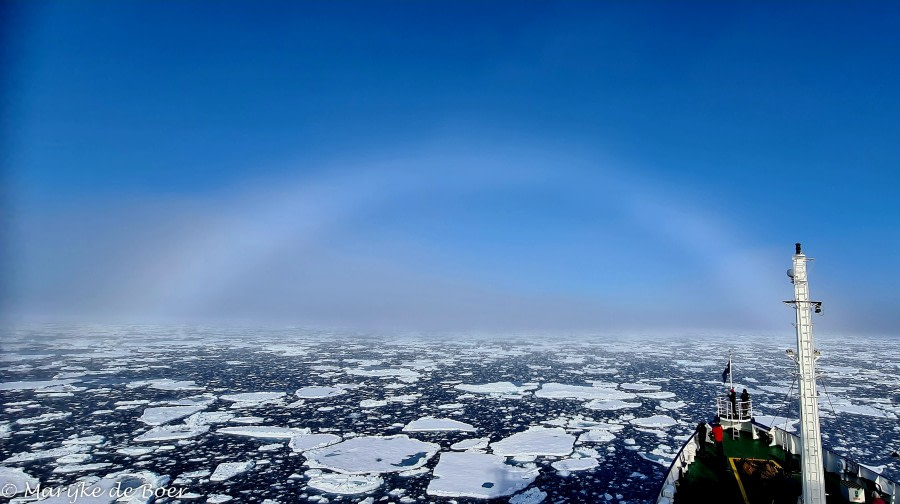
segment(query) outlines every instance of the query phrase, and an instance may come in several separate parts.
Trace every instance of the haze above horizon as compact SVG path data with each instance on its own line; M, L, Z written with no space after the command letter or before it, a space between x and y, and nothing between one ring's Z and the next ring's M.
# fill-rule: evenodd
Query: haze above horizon
M1 317L15 324L38 320L143 323L297 324L369 329L456 330L669 330L682 329L789 330L793 314L780 303L792 295L786 271L797 240L814 259L810 275L812 297L825 302L824 330L897 334L900 323L900 197L900 66L900 3L775 4L743 2L242 2L35 2L5 3L1 8L3 57L3 241Z

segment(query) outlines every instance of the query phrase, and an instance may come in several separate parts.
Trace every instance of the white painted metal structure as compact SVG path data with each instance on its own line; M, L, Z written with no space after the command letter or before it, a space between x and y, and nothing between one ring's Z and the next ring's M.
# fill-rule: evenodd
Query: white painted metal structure
M821 304L810 301L807 277L807 258L802 252L798 242L793 260L792 280L794 285L794 300L786 302L792 304L796 310L797 360L799 367L800 416L801 430L801 451L802 487L804 504L822 504L826 502L822 444L820 431L815 371L816 352L813 345L811 306Z

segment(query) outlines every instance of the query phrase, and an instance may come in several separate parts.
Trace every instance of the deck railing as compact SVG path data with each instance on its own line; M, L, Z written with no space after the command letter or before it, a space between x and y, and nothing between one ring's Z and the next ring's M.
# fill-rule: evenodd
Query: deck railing
M728 397L718 397L716 401L716 413L720 419L742 422L750 421L753 415L752 400L744 401L736 401L733 405Z

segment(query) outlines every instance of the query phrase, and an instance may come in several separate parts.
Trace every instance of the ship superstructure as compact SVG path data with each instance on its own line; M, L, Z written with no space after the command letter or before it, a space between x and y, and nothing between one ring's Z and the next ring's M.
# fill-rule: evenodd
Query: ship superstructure
M758 503L813 504L854 503L873 502L876 496L888 504L900 504L900 485L855 462L822 447L816 381L816 361L820 354L814 349L812 314L822 312L822 302L811 300L807 275L808 259L797 242L788 275L793 283L794 298L784 302L795 307L796 349L788 349L787 354L797 365L800 400L800 434L796 435L777 425L768 426L755 421L752 401L736 401L733 397L717 397L715 415L711 423L721 425L725 433L720 452L707 434L711 430L709 425L702 425L686 442L671 465L661 488L657 504L680 504L709 502L754 504ZM733 374L731 357L723 377Z

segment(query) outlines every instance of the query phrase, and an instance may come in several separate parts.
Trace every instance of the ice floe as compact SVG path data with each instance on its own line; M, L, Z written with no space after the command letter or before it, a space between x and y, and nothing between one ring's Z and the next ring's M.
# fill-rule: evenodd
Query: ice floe
M368 474L405 471L423 466L440 448L437 444L420 441L404 435L395 435L391 436L364 436L350 439L327 447L311 450L304 453L310 468L323 468L347 474Z
M490 439L491 438L485 437L468 439L457 442L451 445L451 449L460 451L483 450L487 449Z
M527 430L515 434L489 445L494 454L505 456L529 455L540 456L564 456L571 453L575 437L569 434L562 428L531 427Z
M584 407L592 410L603 411L612 411L640 407L641 403L628 402L619 400L593 400L584 404Z
M296 436L301 435L310 434L309 428L294 428L271 426L240 426L238 427L225 427L217 429L217 433L268 439L290 439Z
M521 493L515 495L509 499L509 504L539 504L545 500L548 494L536 487L532 487Z
M429 431L451 431L474 432L475 428L470 424L451 419L444 418L422 417L407 424L402 430L406 432Z
M283 392L251 392L247 393L228 394L221 396L222 400L233 402L237 407L246 406L255 406L278 401L287 395Z
M539 474L539 468L522 468L506 464L503 458L496 455L468 452L442 452L427 488L428 495L447 497L469 497L491 499L510 495L530 485Z
M180 381L169 379L154 379L152 380L142 380L132 382L126 385L127 388L134 388L147 387L160 390L172 391L191 390L202 390L203 387L196 385L195 381L189 380Z
M482 384L457 384L454 388L458 390L479 394L485 394L495 396L512 396L525 394L529 391L536 389L537 385L516 385L511 382L494 382Z
M345 389L337 387L325 386L309 386L298 389L295 393L296 396L303 399L320 399L338 396L346 393Z
M247 461L245 462L225 462L218 465L210 477L210 481L223 481L231 478L237 475L252 469L255 465L254 461Z
M29 475L23 470L18 468L0 467L0 486L3 490L3 494L0 497L4 497L9 498L16 494L24 492L28 489L34 488L38 485L39 480Z
M671 427L677 424L674 418L667 415L654 415L654 416L643 418L636 418L629 421L634 425L638 427L657 429Z
M186 417L203 410L207 407L203 405L195 405L191 406L170 406L146 408L139 420L149 425L161 425Z
M341 441L341 437L337 435L325 433L317 434L302 434L294 436L290 439L289 446L294 452L302 452L331 445Z
M551 466L559 472L564 473L587 470L595 468L599 465L598 460L595 458L586 457L588 458L572 458L559 460L552 463Z
M540 389L535 392L535 397L554 399L600 400L618 400L633 399L637 396L632 393L619 391L609 388L576 385L556 383L545 383Z
M344 495L352 495L370 492L380 487L385 482L382 478L376 475L345 474L325 473L319 472L319 474L315 474L311 476L308 482L308 486L317 490L328 493Z

